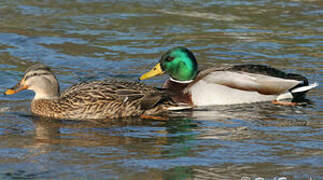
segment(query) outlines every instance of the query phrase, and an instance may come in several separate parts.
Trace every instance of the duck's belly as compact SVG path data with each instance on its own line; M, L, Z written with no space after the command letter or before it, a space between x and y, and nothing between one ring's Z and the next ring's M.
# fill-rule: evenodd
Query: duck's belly
M192 101L195 106L219 105L223 105L238 104L258 102L265 101L271 101L277 99L278 95L264 95L254 91L245 91L232 88L223 85L206 83L206 82L202 80L198 82L190 89Z

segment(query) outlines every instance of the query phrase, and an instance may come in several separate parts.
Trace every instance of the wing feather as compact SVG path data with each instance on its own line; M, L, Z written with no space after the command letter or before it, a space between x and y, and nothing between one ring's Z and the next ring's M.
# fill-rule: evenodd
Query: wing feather
M285 92L299 84L303 82L301 81L289 79L285 79L271 76L260 74L251 73L239 71L214 71L205 76L203 79L210 83L214 83L224 85L233 88L249 91L256 91L262 94L269 95L281 94L281 93Z

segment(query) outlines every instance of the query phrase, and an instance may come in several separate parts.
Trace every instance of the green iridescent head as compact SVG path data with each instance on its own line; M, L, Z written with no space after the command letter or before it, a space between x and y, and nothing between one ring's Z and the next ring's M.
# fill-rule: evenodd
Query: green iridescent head
M196 60L192 52L186 48L184 47L177 47L170 50L163 55L160 60L161 68L166 72L174 79L179 81L183 81L192 80L194 79L197 73L198 67Z
M186 48L184 47L175 47L166 52L161 58L158 64L150 71L144 74L140 77L140 80L146 79L159 75L163 74L165 72L169 74L172 78L173 79L179 81L187 81L195 79L196 75L197 75L198 67L196 60L192 52Z

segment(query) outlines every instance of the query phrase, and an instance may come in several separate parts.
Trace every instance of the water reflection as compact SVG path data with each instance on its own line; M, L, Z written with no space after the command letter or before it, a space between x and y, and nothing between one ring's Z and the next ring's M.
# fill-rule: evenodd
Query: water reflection
M170 121L151 121L136 119L115 120L110 122L81 122L46 119L25 115L17 115L26 119L31 119L34 127L27 137L22 134L22 139L17 145L28 151L24 153L25 158L20 160L22 164L36 163L37 167L32 169L24 167L16 169L16 171L5 171L7 176L15 178L21 177L25 178L30 177L50 177L58 171L62 171L68 174L66 169L78 167L82 169L73 169L77 172L90 169L92 173L102 170L108 170L112 178L128 178L134 174L141 176L149 174L157 178L164 178L178 176L185 176L197 178L225 178L234 177L238 178L242 175L255 176L261 174L265 177L271 177L274 173L268 170L262 172L252 173L256 169L263 166L277 167L274 162L281 157L289 156L290 150L290 144L280 143L282 138L289 142L296 137L299 131L307 133L306 122L299 117L290 117L290 114L303 114L307 111L302 107L289 107L277 106L270 103L259 103L246 105L206 107L192 111L174 112ZM318 152L318 147L309 152L299 153L298 157L310 158ZM141 169L150 169L144 173L132 171L132 175L127 175L126 171L131 170L135 167ZM298 168L279 165L283 169L287 168L289 172L293 172ZM279 175L286 176L285 171L274 171ZM73 175L61 176L67 178L80 175L77 173ZM120 168L124 174L120 175ZM162 171L163 167L169 170ZM247 162L253 162L250 166ZM268 162L263 164L264 159ZM297 145L296 141L293 146Z

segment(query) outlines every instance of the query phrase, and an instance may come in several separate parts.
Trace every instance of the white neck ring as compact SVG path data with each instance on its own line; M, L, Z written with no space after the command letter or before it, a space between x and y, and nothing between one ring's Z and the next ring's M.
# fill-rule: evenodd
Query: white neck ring
M190 83L194 80L180 81L176 80L170 77L170 81L171 81L184 84L189 83Z

